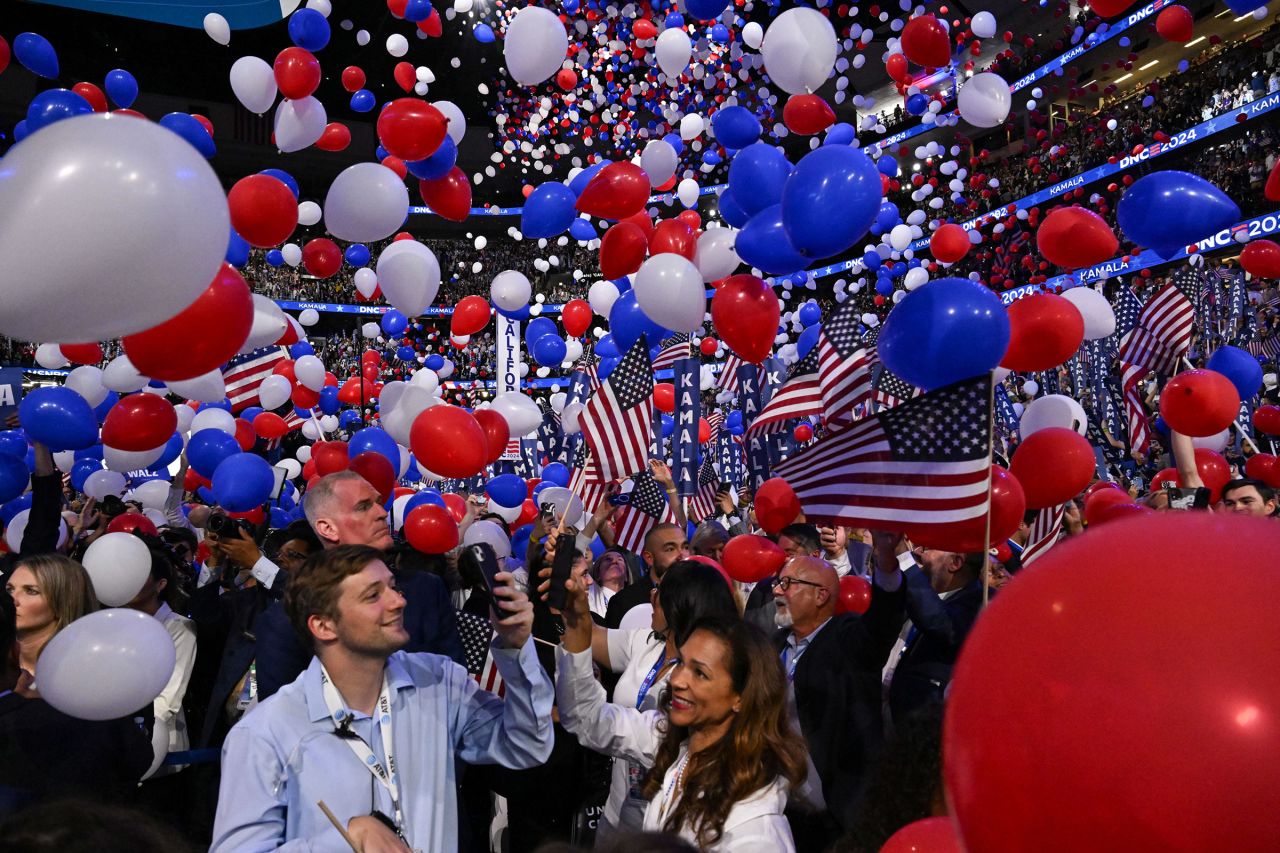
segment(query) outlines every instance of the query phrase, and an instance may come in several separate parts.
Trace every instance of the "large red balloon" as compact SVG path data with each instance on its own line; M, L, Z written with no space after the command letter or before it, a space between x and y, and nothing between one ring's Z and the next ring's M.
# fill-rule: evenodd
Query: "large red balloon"
M485 439L485 458L487 463L496 461L505 451L510 439L510 428L506 418L493 409L479 409L474 412L473 416L482 429Z
M880 853L963 853L956 824L948 817L932 817L916 821L901 828L891 836L880 850Z
M1239 257L1240 264L1246 271L1255 277L1273 279L1280 278L1280 246L1273 241L1260 239L1252 241L1245 245Z
M983 514L965 521L927 527L910 528L905 532L914 544L957 553L977 552L1004 541L1016 531L1026 511L1026 501L1021 485L1016 478L1001 466L992 465L991 472L990 538L983 542L988 520Z
M107 533L115 533L119 532L128 533L138 532L151 536L158 536L159 532L154 523L143 514L132 511L128 511L115 517L107 526Z
M431 104L416 98L402 98L387 103L377 118L377 134L387 152L408 162L426 159L438 149L447 133L448 122L445 116Z
M787 554L774 542L763 536L748 534L742 534L733 537L727 542L722 553L721 563L732 579L745 583L755 583L777 574L787 560Z
M1221 497L1221 490L1231 478L1230 467L1222 455L1206 448L1195 448L1194 457L1197 470L1203 483L1211 492L1210 501L1217 502Z
M821 96L813 94L798 94L789 97L784 107L783 114L783 122L790 131L799 135L814 135L822 132L835 123L836 117L831 107Z
M1259 453L1249 458L1245 466L1245 473L1247 477L1257 479L1274 488L1280 485L1280 457L1270 454Z
M1082 436L1070 428L1053 427L1039 430L1025 438L1014 453L1009 470L1023 488L1027 509L1039 509L1057 505L1073 498L1089 485L1096 470L1096 461L1091 444Z
M1051 263L1069 269L1076 269L1100 263L1116 256L1119 246L1117 238L1103 218L1093 212L1077 205L1054 208L1043 220L1036 231L1037 246L1042 256Z
M1083 513L1085 522L1091 527L1105 522L1116 506L1132 505L1132 500L1128 493L1118 487L1101 489L1087 496L1084 504Z
M406 538L411 546L422 553L431 554L446 554L459 544L458 523L446 508L435 504L424 504L414 508L404 520L403 530Z
M741 358L757 365L771 354L780 316L780 305L775 292L761 279L749 274L741 274L724 279L713 295L711 302L711 312L713 325L721 340Z
M407 93L412 94L417 81L415 68L412 63L405 61L398 62L393 70L393 77L399 86Z
M263 411L256 415L252 421L252 427L257 436L267 440L282 438L289 430L288 425L282 417L272 412Z
M631 222L618 222L611 226L602 236L599 251L600 270L605 279L614 280L635 272L639 269L647 256L648 242L644 229Z
M1254 412L1251 420L1255 429L1265 434L1272 435L1280 435L1280 406L1268 404L1257 408Z
M396 471L389 460L380 453L373 451L365 451L351 458L349 463L348 470L358 473L376 489L382 502L386 502L390 496L396 482Z
M466 501L462 496L455 493L444 493L442 497L451 516L456 522L460 523L465 518L466 512Z
M1161 392L1159 404L1161 416L1173 431L1195 437L1205 437L1215 435L1230 427L1238 414L1240 403L1239 392L1231 381L1216 371L1198 369L1185 371L1173 377Z
M839 592L835 609L838 614L849 613L863 614L868 609L872 596L871 584L863 577L851 573L839 579Z
M656 226L649 243L650 254L674 253L693 261L697 247L697 237L688 224L678 219L660 221Z
M219 367L237 353L249 334L254 314L252 295L244 279L233 267L224 263L211 283L195 302L174 317L155 327L123 338L122 346L130 361L141 374L164 381L177 381L195 378Z
M274 62L274 75L278 89L285 98L297 100L310 96L318 87L322 75L320 63L314 55L302 48L294 46L282 50L277 56Z
M347 66L343 71L341 75L341 81L344 89L350 93L354 93L365 86L366 76L362 69L357 66Z
M489 322L491 311L489 301L479 295L470 295L459 301L455 307L451 320L450 329L452 335L459 336L475 334L483 329Z
M674 413L675 403L675 397L674 386L670 383L655 383L653 395L655 407L660 411L669 414Z
M964 257L970 249L971 244L968 233L959 225L952 223L948 223L939 227L930 238L930 250L936 260L945 263L954 263Z
M1083 340L1084 322L1079 310L1068 300L1055 294L1040 293L1013 301L1008 310L1011 330L1009 345L1000 364L1008 369L1021 372L1042 371L1061 365L1076 352Z
M801 504L792 487L783 478L775 477L764 482L755 492L754 505L757 522L766 533L776 535L786 526L794 522L801 512Z
M95 342L72 344L63 343L58 346L59 350L67 361L74 364L96 365L104 360L104 353L99 343Z
M256 174L239 179L229 192L227 198L232 228L253 247L264 248L274 246L286 240L297 226L298 218L298 203L288 186L278 179L269 175Z
M339 122L332 122L327 124L319 139L314 146L324 151L335 152L344 150L351 144L351 131L343 124Z
M1156 28L1159 35L1167 41L1184 44L1192 38L1194 21L1191 13L1186 7L1179 5L1172 5L1164 8L1156 18Z
M567 334L572 337L579 337L585 334L590 326L593 315L593 311L587 301L582 299L574 299L566 303L562 311L562 323Z
M334 242L327 238L316 238L307 242L303 248L303 264L307 271L318 278L324 279L332 276L341 268L342 260L342 252Z
M424 202L433 211L447 220L458 222L464 221L469 216L472 200L472 188L464 172L455 165L444 177L434 180L419 180L419 190Z
M967 850L997 853L1042 849L1067 850L1270 850L1280 836L1280 811L1273 806L1280 768L1257 757L1280 751L1280 648L1272 599L1280 573L1273 562L1258 557L1280 550L1280 528L1270 521L1198 512L1178 512L1121 520L1059 544L1005 590L980 619L965 642L950 685L943 744L946 789ZM1205 583L1205 578L1230 578L1228 583Z
M321 477L347 469L349 464L349 447L345 442L337 441L315 441L312 446L312 460L315 464L317 474Z
M608 164L592 178L579 196L575 208L590 215L613 220L620 220L643 210L647 202L651 189L647 174L637 165L628 161L622 161Z
M158 395L145 393L135 393L121 398L108 412L102 427L102 441L104 445L118 450L136 452L153 450L163 445L173 436L177 426L177 415L173 406Z
M931 14L911 18L904 27L900 37L903 54L911 61L921 66L937 68L945 66L950 62L951 54L950 40L945 25Z
M487 446L485 432L475 418L464 409L452 405L442 404L427 408L417 416L410 430L411 448L416 458L430 471L443 477L464 478L473 476L483 469L487 461Z
M900 53L890 54L885 63L887 73L891 79L900 82L906 80L909 75L907 58Z

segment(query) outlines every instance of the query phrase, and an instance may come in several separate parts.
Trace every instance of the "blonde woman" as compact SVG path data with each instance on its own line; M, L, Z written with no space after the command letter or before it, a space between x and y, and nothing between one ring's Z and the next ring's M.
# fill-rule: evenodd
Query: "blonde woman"
M15 606L20 668L35 677L38 656L54 636L73 621L98 609L91 582L83 566L66 557L54 553L23 558L8 579L5 589L12 598Z

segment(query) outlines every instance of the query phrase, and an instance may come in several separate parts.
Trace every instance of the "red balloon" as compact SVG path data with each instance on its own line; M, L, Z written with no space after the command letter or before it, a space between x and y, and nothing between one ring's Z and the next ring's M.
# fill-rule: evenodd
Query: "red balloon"
M950 41L946 27L932 13L910 19L903 29L900 37L903 54L911 61L921 66L939 68L949 64L951 56Z
M332 473L347 470L349 463L349 447L345 442L337 441L315 441L312 446L312 459L315 463L316 474L322 477Z
M444 493L442 497L451 516L455 521L459 523L465 518L466 512L466 502L460 495L453 493Z
M1264 194L1267 199L1271 201L1280 201L1280 159L1272 168L1264 187Z
M291 400L294 406L304 409L311 409L318 405L319 401L319 392L310 389L300 384L296 384L292 390L291 395Z
M132 533L137 532L151 536L158 536L159 532L154 523L143 514L131 510L115 517L107 526L107 533Z
M602 276L612 281L637 271L645 260L648 246L648 241L644 231L636 224L629 222L618 222L613 225L603 234L599 250L599 259Z
M982 515L966 521L906 530L907 534L914 544L959 553L978 552L1010 537L1020 524L1026 510L1026 501L1020 482L1001 466L992 465L992 473L990 538L984 543L983 538L986 531L986 518Z
M235 438L242 451L247 452L252 451L256 443L257 437L251 423L243 418L237 418L234 420L235 428Z
M282 50L277 56L274 62L274 74L278 89L285 98L297 100L308 97L315 91L321 81L322 73L320 63L314 55L302 48L294 46Z
M698 440L700 444L706 444L711 439L711 427L709 421L705 418L700 418L698 428Z
M837 614L851 613L860 614L865 613L869 606L872 592L870 584L865 578L852 574L839 578L839 591L836 606Z
M324 279L332 276L340 269L342 262L342 252L333 240L326 238L316 238L307 242L303 248L303 264L307 271L318 278Z
M1060 365L1076 352L1083 340L1084 322L1079 310L1067 299L1051 293L1040 293L1013 301L1008 308L1011 330L1009 346L1000 364L1008 369L1021 372L1043 371Z
M1184 44L1193 37L1193 16L1186 7L1179 5L1172 5L1164 8L1156 18L1156 28L1159 35L1168 41Z
M410 545L418 551L428 554L445 554L457 547L459 540L458 523L447 508L432 504L424 504L414 508L404 519L403 532Z
M718 347L717 341L713 338L709 337L703 339L699 345L699 350L703 356L714 356Z
M470 295L459 301L455 307L450 326L451 334L455 336L471 335L481 331L489 322L491 311L489 301L479 295Z
M454 222L462 222L469 216L472 200L472 188L464 172L459 167L455 166L441 179L419 181L419 190L425 204L441 217Z
M1256 277L1273 279L1280 278L1280 245L1272 241L1260 239L1251 241L1245 245L1239 257L1240 264L1248 273Z
M1222 455L1206 448L1196 448L1194 452L1195 464L1200 477L1204 484L1211 492L1210 501L1215 502L1220 501L1222 488L1231 478L1230 467Z
M721 563L731 578L743 583L755 583L779 573L787 558L787 554L774 542L763 536L748 534L742 534L733 537L727 542L722 553Z
M1025 438L1014 453L1009 470L1018 480L1024 492L1027 509L1039 509L1060 504L1075 497L1091 482L1096 470L1096 460L1091 445L1083 436L1071 429L1059 427L1040 429Z
M104 445L118 450L136 452L153 450L165 444L177 429L177 415L174 407L158 395L146 393L135 393L121 398L108 412L102 426L102 441Z
M354 93L365 86L366 76L362 69L356 66L348 66L343 71L341 75L341 79L343 87L347 92Z
M775 477L765 481L755 493L754 506L758 524L767 534L776 535L786 526L794 522L801 512L801 504L793 489L783 478Z
M1073 205L1056 208L1049 212L1040 224L1036 232L1037 246L1042 256L1051 263L1069 269L1076 269L1097 264L1115 257L1119 248L1118 240L1104 219L1095 212Z
M261 412L253 418L252 424L254 432L263 439L270 440L283 437L289 431L288 426L282 417L272 412Z
M578 82L578 78L574 70L562 68L555 76L557 85L564 91L570 91L576 87Z
M649 242L650 254L674 253L693 261L697 247L697 238L692 229L684 222L677 219L659 221Z
M1083 510L1084 520L1090 526L1103 523L1110 512L1115 506L1131 504L1132 500L1128 493L1118 487L1101 489L1088 496L1085 501Z
M1096 14L1101 17L1108 18L1118 15L1126 10L1133 5L1134 0L1089 0L1088 4Z
M890 837L881 849L879 853L963 853L956 825L949 817L932 817L913 822L901 828ZM841 578L842 582L848 578Z
M79 95L89 102L95 112L103 113L108 111L107 99L101 89L92 83L84 82L80 82L72 86L72 91Z
M930 250L936 260L945 263L954 263L964 257L969 250L971 245L968 232L959 225L952 223L948 223L939 227L930 238Z
M365 451L351 458L348 466L348 470L358 473L378 491L380 502L386 502L395 486L397 472L388 459L380 453L373 451Z
M943 743L945 785L967 849L997 853L1043 849L1048 838L1056 850L1220 850L1267 850L1280 835L1280 812L1273 808L1277 769L1257 757L1280 749L1280 662L1271 642L1240 653L1242 638L1273 638L1275 567L1259 567L1259 555L1278 553L1280 529L1266 520L1184 511L1121 521L1062 543L1043 556L1023 578L1009 585L976 623L958 658L949 693ZM1203 578L1231 578L1229 584L1204 583Z
M631 216L626 217L618 222L626 222L637 226L644 232L646 243L652 236L654 229L654 224L646 211L643 210Z
M776 294L764 281L750 274L741 274L726 278L715 291L711 301L711 311L713 326L723 342L741 358L750 363L759 364L771 353L780 317L780 306Z
M831 107L821 96L813 94L791 95L785 104L783 112L783 122L790 131L799 135L814 135L822 132L835 123L836 117Z
M351 135L349 129L343 124L339 122L330 122L325 128L315 146L323 151L336 152L345 150L351 142Z
M641 40L653 39L657 34L657 29L653 22L645 18L637 18L632 27L632 32L636 39Z
M415 68L412 63L405 61L398 62L393 70L393 77L397 84L407 93L412 94L417 81Z
M675 395L673 383L657 383L654 387L654 405L660 411L669 414L674 413L675 403Z
M447 132L447 118L431 104L416 98L401 98L387 103L377 118L377 131L379 139L388 152L408 162L424 159L437 151Z
M1171 487L1181 487L1181 482L1176 468L1170 467L1162 469L1151 478L1150 487L1151 491L1161 490Z
M801 442L806 442L812 439L813 435L813 430L811 425L802 423L796 426L793 431L793 436L796 441Z
M104 360L104 354L100 345L96 342L75 344L59 344L59 350L67 361L74 364L96 365Z
M474 476L483 469L487 461L486 432L469 412L456 406L441 404L426 409L417 416L410 430L411 448L416 458L425 468L442 477L463 478Z
M227 198L232 228L253 247L266 248L280 244L290 236L298 222L298 202L287 185L278 179L268 175L255 174L239 179L229 192Z
M1280 435L1280 406L1272 405L1262 405L1255 410L1252 417L1253 426L1260 432L1270 435Z
M890 55L886 61L886 70L890 78L899 82L905 81L909 77L908 65L906 57L901 54L896 53Z
M695 232L695 240L698 235L697 231L701 228L702 220L700 215L696 210L688 209L677 214L676 219L684 223Z
M567 334L572 337L579 337L585 334L590 326L593 316L593 312L588 302L582 299L573 299L565 305L562 311L562 323Z
M647 174L637 165L628 161L620 161L605 166L589 181L577 200L576 209L589 215L612 220L619 220L642 211L647 203L651 188Z
M1240 402L1239 392L1231 381L1216 371L1198 369L1185 371L1173 377L1161 392L1159 404L1161 416L1173 431L1195 437L1205 437L1214 435L1230 427L1238 413Z
M1280 483L1280 457L1270 454L1259 453L1249 458L1245 466L1245 476L1259 480L1274 488Z
M486 463L496 461L505 451L510 439L510 428L506 418L493 409L478 409L472 415L484 432L485 440L485 455Z

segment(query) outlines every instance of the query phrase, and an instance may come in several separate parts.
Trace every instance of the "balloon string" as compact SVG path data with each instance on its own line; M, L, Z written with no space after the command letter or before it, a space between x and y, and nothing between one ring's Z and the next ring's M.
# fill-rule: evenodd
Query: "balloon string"
M1254 455L1261 452L1259 448L1253 440L1242 429L1237 418L1232 420L1232 426L1242 441L1248 444L1252 448ZM1185 356L1180 359L1187 369L1195 369L1193 364Z

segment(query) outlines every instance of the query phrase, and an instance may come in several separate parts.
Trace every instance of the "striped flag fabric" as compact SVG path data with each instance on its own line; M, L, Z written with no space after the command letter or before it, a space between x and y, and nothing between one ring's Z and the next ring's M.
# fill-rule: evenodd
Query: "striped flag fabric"
M609 375L600 388L587 402L580 418L582 432L590 446L601 477L605 481L620 479L645 468L652 438L652 421L651 400L654 389L654 378L646 341L642 335Z
M1020 557L1021 566L1025 567L1051 549L1058 541L1065 513L1066 503L1044 508L1038 512L1032 524L1028 538Z
M578 495L587 511L592 513L608 495L608 484L601 477L588 448L585 444L580 444L574 462L569 487L572 493Z
M862 344L866 352L869 362L872 367L880 363L877 346L881 328L879 325L868 330L862 337Z
M505 693L505 686L494 662L490 646L494 631L490 620L478 615L459 609L456 613L456 622L458 633L462 643L467 670L482 689L502 697Z
M959 523L982 518L987 511L992 444L991 425L991 376L980 376L940 388L831 434L774 467L774 474L787 480L799 498L808 522L823 526L869 527L889 531Z
M720 431L724 424L726 418L724 414L721 410L717 409L706 416L710 429L710 433L707 445L714 445L719 437Z
M598 374L597 362L595 358L590 356L585 355L573 366L573 372L583 372L587 377L589 388L592 393L599 389L600 385Z
M745 434L749 437L783 431L790 420L815 414L821 414L824 410L823 396L820 381L817 347L814 347L805 357L793 365L787 378L747 428Z
M856 407L866 402L871 396L871 364L859 334L860 317L854 302L846 302L840 306L823 322L816 347L820 388L826 425L829 430L838 430L854 422Z
M743 360L730 352L724 363L723 368L717 378L715 387L719 391L726 391L735 395L738 391L738 368L744 364Z
M662 348L652 362L654 371L672 367L677 360L690 357L691 353L690 336L686 333L679 333L662 342Z
M720 479L716 471L710 454L706 454L703 459L699 475L697 492L690 500L688 517L695 522L700 522L715 515L715 497L720 485Z
M873 386L873 400L883 410L895 408L904 402L915 397L919 394L919 390L882 366Z
M289 360L287 348L271 345L233 358L222 371L228 400L231 404L233 414L259 402L258 390L263 381L273 374L276 365Z
M645 536L654 525L663 522L674 522L675 516L668 501L665 489L658 483L650 472L646 470L633 477L633 486L615 522L615 541L622 547L637 554L642 553Z
M1123 364L1142 366L1163 374L1176 374L1179 360L1186 353L1190 342L1194 318L1194 311L1190 301L1178 285L1178 277L1164 285L1143 307L1136 324L1124 337L1120 343L1118 357Z
M1144 367L1131 364L1122 364L1121 390L1128 433L1130 449L1146 453L1150 446L1151 435L1142 393L1142 383L1149 371Z

